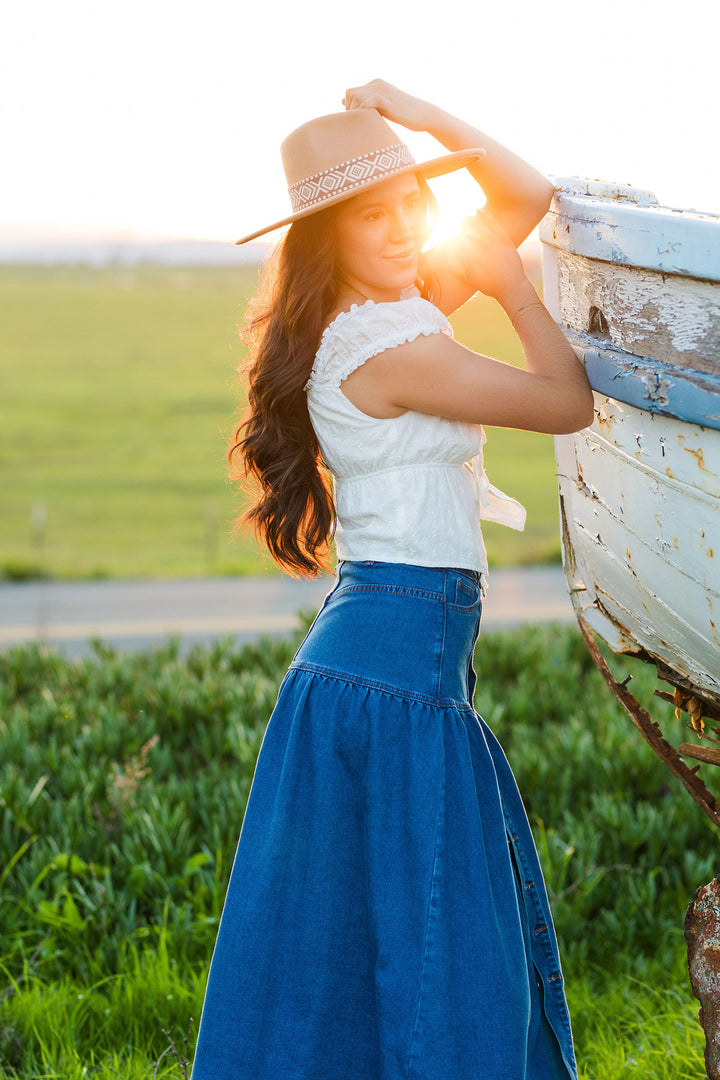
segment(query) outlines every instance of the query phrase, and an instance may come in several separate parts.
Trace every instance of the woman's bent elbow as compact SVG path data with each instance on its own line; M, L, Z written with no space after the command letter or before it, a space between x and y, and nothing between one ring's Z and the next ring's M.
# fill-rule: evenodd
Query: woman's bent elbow
M584 429L592 425L595 419L594 406L592 392L590 392L589 396L581 402L576 403L574 408L568 411L562 422L562 426L556 429L555 434L570 434Z
M554 185L546 178L546 182L545 187L542 193L541 201L542 213L541 217L544 217L550 208L556 190Z
M588 390L584 404L583 411L583 419L580 430L581 429L591 426L595 420L594 399L593 391L588 384Z

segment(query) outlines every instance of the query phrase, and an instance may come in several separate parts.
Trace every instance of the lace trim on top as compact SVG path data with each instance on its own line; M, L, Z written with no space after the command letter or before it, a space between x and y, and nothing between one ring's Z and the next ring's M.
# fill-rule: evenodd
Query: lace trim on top
M452 337L452 329L447 319L433 304L418 295L393 302L376 303L370 299L361 305L353 304L349 311L341 312L323 333L310 377L304 389L320 385L338 387L355 370L372 357L388 349L413 340L421 334L425 336L442 332Z

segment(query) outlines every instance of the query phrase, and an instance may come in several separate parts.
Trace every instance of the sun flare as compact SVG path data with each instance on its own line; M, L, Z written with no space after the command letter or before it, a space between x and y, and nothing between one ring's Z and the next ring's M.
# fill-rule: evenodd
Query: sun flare
M468 211L455 211L453 207L449 206L446 211L442 207L424 250L428 250L458 235L461 231L463 219L468 216Z
M477 210L481 208L485 201L482 191L467 173L456 173L432 180L431 185L438 202L439 210L438 216L425 250L430 249L460 233L464 219L475 214Z

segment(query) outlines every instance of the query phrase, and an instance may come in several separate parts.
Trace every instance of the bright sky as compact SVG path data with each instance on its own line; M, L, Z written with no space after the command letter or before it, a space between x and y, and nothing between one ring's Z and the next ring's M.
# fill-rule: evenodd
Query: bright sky
M277 147L288 132L312 116L339 110L344 90L379 76L445 107L512 148L550 176L580 175L650 187L665 204L720 212L720 116L717 74L720 10L718 0L604 0L603 4L574 0L474 0L370 0L366 2L262 0L20 0L5 10L0 55L0 104L4 155L0 225L15 232L108 227L229 240L286 214L289 205ZM433 184L447 213L460 217L479 205L475 187L466 175ZM430 137L408 133L407 140L417 158L437 152Z

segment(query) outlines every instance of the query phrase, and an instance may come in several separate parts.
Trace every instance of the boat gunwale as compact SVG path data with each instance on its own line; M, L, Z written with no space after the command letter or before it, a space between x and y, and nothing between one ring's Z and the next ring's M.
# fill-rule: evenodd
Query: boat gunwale
M652 201L652 193L621 185L595 185L606 188L607 194L577 189L583 186L592 188L593 183L576 178L554 179L556 192L550 209L540 224L539 235L543 244L600 261L617 263L648 270L715 283L720 282L720 213L670 207ZM619 189L625 192L623 198L613 198L611 194ZM630 196L637 192L637 202Z

